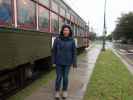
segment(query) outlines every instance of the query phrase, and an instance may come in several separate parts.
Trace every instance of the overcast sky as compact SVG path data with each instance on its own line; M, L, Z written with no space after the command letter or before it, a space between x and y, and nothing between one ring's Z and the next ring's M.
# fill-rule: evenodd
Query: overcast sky
M71 6L73 10L74 9L87 23L89 21L90 22L90 26L94 28L94 30L98 35L102 35L103 29L103 16L104 4L104 0L64 0L67 4ZM133 0L107 0L107 27L108 33L110 33L114 30L116 23L117 18L121 16L122 13L126 13L132 11L133 13Z

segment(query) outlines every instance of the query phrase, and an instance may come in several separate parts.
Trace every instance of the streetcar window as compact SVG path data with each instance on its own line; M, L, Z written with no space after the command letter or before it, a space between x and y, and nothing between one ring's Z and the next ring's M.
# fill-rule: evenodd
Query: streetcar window
M71 27L74 34L74 25L75 24L71 23Z
M65 19L60 17L59 18L59 30L60 32L61 28L65 22Z
M64 17L65 17L65 10L62 8L60 8L60 15Z
M71 15L71 21L74 22L74 16Z
M70 20L70 13L67 12L66 15L67 19Z
M12 13L11 0L0 0L0 25L7 24L11 23L12 19Z
M58 33L59 31L59 26L58 15L54 13L51 12L51 31L55 33Z
M80 27L78 27L78 36L80 36Z
M52 3L52 10L58 13L59 12L58 5L56 2L52 1L51 5Z
M79 32L78 36L81 36L81 28L79 26Z
M77 25L75 25L75 36L77 36Z
M40 3L46 6L47 7L49 7L49 0L39 0L39 4Z
M68 20L67 19L66 24L70 24L70 20Z
M39 13L38 11L39 15L39 29L46 31L49 31L49 10L48 10L45 8L41 6L39 6Z
M74 23L74 36L76 36L76 25Z
M30 0L17 0L17 7L18 21L18 25L19 25L25 28L32 28L36 26L35 24L36 14L35 3Z

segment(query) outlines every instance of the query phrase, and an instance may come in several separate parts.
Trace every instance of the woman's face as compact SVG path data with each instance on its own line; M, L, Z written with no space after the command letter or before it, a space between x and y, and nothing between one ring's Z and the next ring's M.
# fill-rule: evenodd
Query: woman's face
M70 32L69 28L64 28L63 33L65 37L68 37L70 33Z

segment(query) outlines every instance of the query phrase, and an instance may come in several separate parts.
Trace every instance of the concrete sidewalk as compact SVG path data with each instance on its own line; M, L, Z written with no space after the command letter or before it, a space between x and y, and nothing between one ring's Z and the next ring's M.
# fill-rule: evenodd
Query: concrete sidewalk
M72 67L70 73L69 79L70 77L69 86L69 90L68 92L69 96L67 100L82 100L85 92L86 90L87 85L89 81L89 80L94 68L96 60L100 52L101 48L101 47L97 45L95 46L90 49L88 49L78 57L78 68L74 70L73 69ZM51 80L47 86L42 87L35 92L30 96L25 99L26 100L54 100L54 82L56 81L52 80Z

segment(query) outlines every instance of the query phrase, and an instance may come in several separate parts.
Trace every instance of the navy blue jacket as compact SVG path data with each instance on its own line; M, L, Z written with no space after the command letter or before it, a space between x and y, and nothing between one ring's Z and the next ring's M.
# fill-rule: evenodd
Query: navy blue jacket
M52 54L52 63L54 64L67 65L76 64L77 63L77 59L76 61L77 58L76 56L77 54L76 47L74 39L72 37L68 37L60 36L61 37L56 37L55 41L54 39Z

